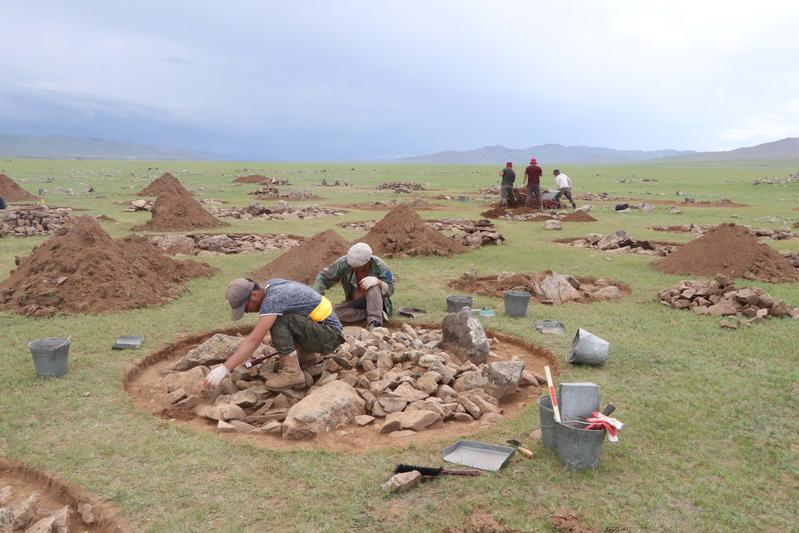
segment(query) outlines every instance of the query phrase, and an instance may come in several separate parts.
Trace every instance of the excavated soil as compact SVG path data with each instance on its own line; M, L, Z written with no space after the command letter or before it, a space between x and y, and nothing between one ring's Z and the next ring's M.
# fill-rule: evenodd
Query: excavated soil
M255 175L240 176L233 180L234 183L255 184L270 184L270 179L263 175L253 174Z
M364 242L370 245L374 253L389 258L395 258L418 256L450 256L470 250L451 238L427 226L414 209L406 206L401 206L392 210L365 235L357 241Z
M583 210L574 211L559 219L559 220L563 221L572 222L592 222L598 220L593 217L587 212Z
M765 244L761 243L747 228L733 224L722 224L710 230L700 237L686 244L669 256L652 263L655 268L666 273L705 276L713 276L721 274L734 278L754 279L769 282L799 282L799 272L789 260Z
M144 224L132 228L139 231L179 231L221 227L229 225L227 223L219 220L207 211L188 194L169 193L160 195L156 200L151 212L151 219Z
M597 220L586 211L582 210L573 211L566 214L562 213L544 212L531 207L506 208L500 207L494 207L480 215L487 218L497 219L502 218L508 215L527 215L524 220L527 221L535 221L556 220L568 222L593 222Z
M533 280L537 277L542 277L550 272L544 272L521 274L514 274L498 281L497 276L483 276L475 278L467 277L456 278L449 283L450 287L463 292L497 298L503 298L504 291L516 288L522 288L533 294L531 301L536 302ZM625 284L611 280L601 280L591 277L574 277L582 286L586 286L586 290L579 290L582 296L576 303L593 303L599 301L607 301L607 298L603 298L592 295L593 289L612 285L618 288L624 297L632 293L631 289Z
M192 193L185 189L178 179L168 172L153 181L144 189L137 193L138 196L159 196L165 194L170 194L191 195Z
M334 230L330 229L315 235L299 245L290 249L269 263L252 273L251 277L259 282L274 278L287 279L307 284L312 284L317 274L324 268L348 252L350 244Z
M33 195L24 189L11 178L4 174L0 173L0 196L7 202L16 202L33 201L38 200L38 196Z
M440 429L429 429L415 433L412 437L395 438L379 433L375 425L360 427L353 425L346 426L309 440L293 440L262 433L257 434L223 433L225 438L269 449L325 449L342 452L357 453L372 449L417 446L431 443L448 444L457 439L487 429L479 421L469 422L446 421ZM190 420L185 409L183 413L164 412L161 400L163 396L163 372L188 352L219 332L229 335L247 335L253 326L242 326L199 334L179 341L137 361L125 374L124 387L138 407L158 417L169 419L199 431L216 432L216 423L196 416L192 411ZM558 371L557 357L545 349L499 332L486 330L487 335L501 341L492 345L492 350L503 360L508 360L513 356L518 356L525 361L525 368L542 375L547 364L557 375ZM504 400L501 406L506 419L517 416L522 409L535 403L543 391L543 387L534 385L519 388L518 392ZM408 322L413 325L434 328L441 326ZM393 320L389 327L393 329L402 324Z
M89 313L104 313L150 306L171 300L180 293L179 285L192 278L212 275L213 269L206 264L193 261L177 261L165 256L143 237L130 237L114 241L91 216L81 216L70 228L59 230L57 234L33 250L30 256L19 260L18 267L0 286L0 309L36 317L56 314Z
M0 458L0 488L10 486L13 492L11 500L5 506L12 507L22 502L33 492L41 493L40 508L54 511L68 504L74 511L78 505L90 505L94 520L89 526L83 521L80 514L73 511L70 522L70 531L98 533L127 533L133 531L124 519L108 504L95 497L86 495L83 491L68 484L54 476L20 463Z

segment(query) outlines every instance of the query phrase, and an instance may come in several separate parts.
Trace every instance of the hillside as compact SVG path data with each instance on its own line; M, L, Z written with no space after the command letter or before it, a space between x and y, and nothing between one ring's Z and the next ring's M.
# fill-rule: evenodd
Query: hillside
M683 161L687 162L720 161L799 161L799 138L786 138L781 140L748 147L744 147L728 151L700 152L673 157L669 157L666 161Z
M132 159L175 160L204 159L202 154L182 148L165 147L100 139L54 135L17 135L0 133L0 156L7 157L26 157L64 159L74 158L95 159Z

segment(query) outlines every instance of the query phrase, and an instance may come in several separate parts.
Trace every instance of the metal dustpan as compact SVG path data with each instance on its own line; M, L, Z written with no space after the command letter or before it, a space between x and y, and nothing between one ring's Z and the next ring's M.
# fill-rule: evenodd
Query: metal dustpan
M136 349L140 348L144 340L144 336L119 336L116 341L112 347L112 349L118 350L125 349Z
M561 335L565 334L565 325L561 322L553 320L543 320L536 323L536 328L540 333L544 334L548 334Z
M411 307L401 307L399 310L399 314L403 316L411 317L412 318L416 318L425 314L427 312L423 309Z
M514 448L465 440L461 440L443 450L443 457L444 461L489 471L497 471L504 466L515 452Z

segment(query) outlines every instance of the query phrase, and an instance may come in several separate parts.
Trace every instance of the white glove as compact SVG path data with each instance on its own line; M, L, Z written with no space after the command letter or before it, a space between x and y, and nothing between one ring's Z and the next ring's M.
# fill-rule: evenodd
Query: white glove
M215 368L207 375L205 379L205 383L206 387L210 388L215 387L225 378L232 373L224 365L220 365Z
M360 288L365 291L373 287L378 285L380 281L377 277L371 276L367 276L362 279L359 284Z

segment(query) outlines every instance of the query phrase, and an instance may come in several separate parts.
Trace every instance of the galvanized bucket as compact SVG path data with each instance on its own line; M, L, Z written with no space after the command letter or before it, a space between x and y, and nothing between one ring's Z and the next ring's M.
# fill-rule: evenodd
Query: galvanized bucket
M539 417L542 443L551 448L556 448L556 438L554 412L549 394L545 394L538 399ZM555 397L560 401L558 396Z
M580 429L557 423L555 429L557 444L557 453L560 463L568 468L576 470L583 470L597 467L600 457L601 448L607 433L605 429L597 430L590 430Z
M515 290L518 288L525 288L523 287L514 287L513 289L504 291L503 295L505 311L505 314L512 317L525 317L527 314L527 310L531 295L530 293L524 290Z
M457 312L466 307L472 308L474 303L474 297L467 295L451 295L446 298L448 312Z
M68 373L68 355L71 342L71 337L60 337L39 339L30 342L29 347L37 374L42 377L58 377Z
M602 339L581 328L579 328L571 346L567 362L572 363L585 364L599 366L603 365L607 361L608 355L609 343Z

